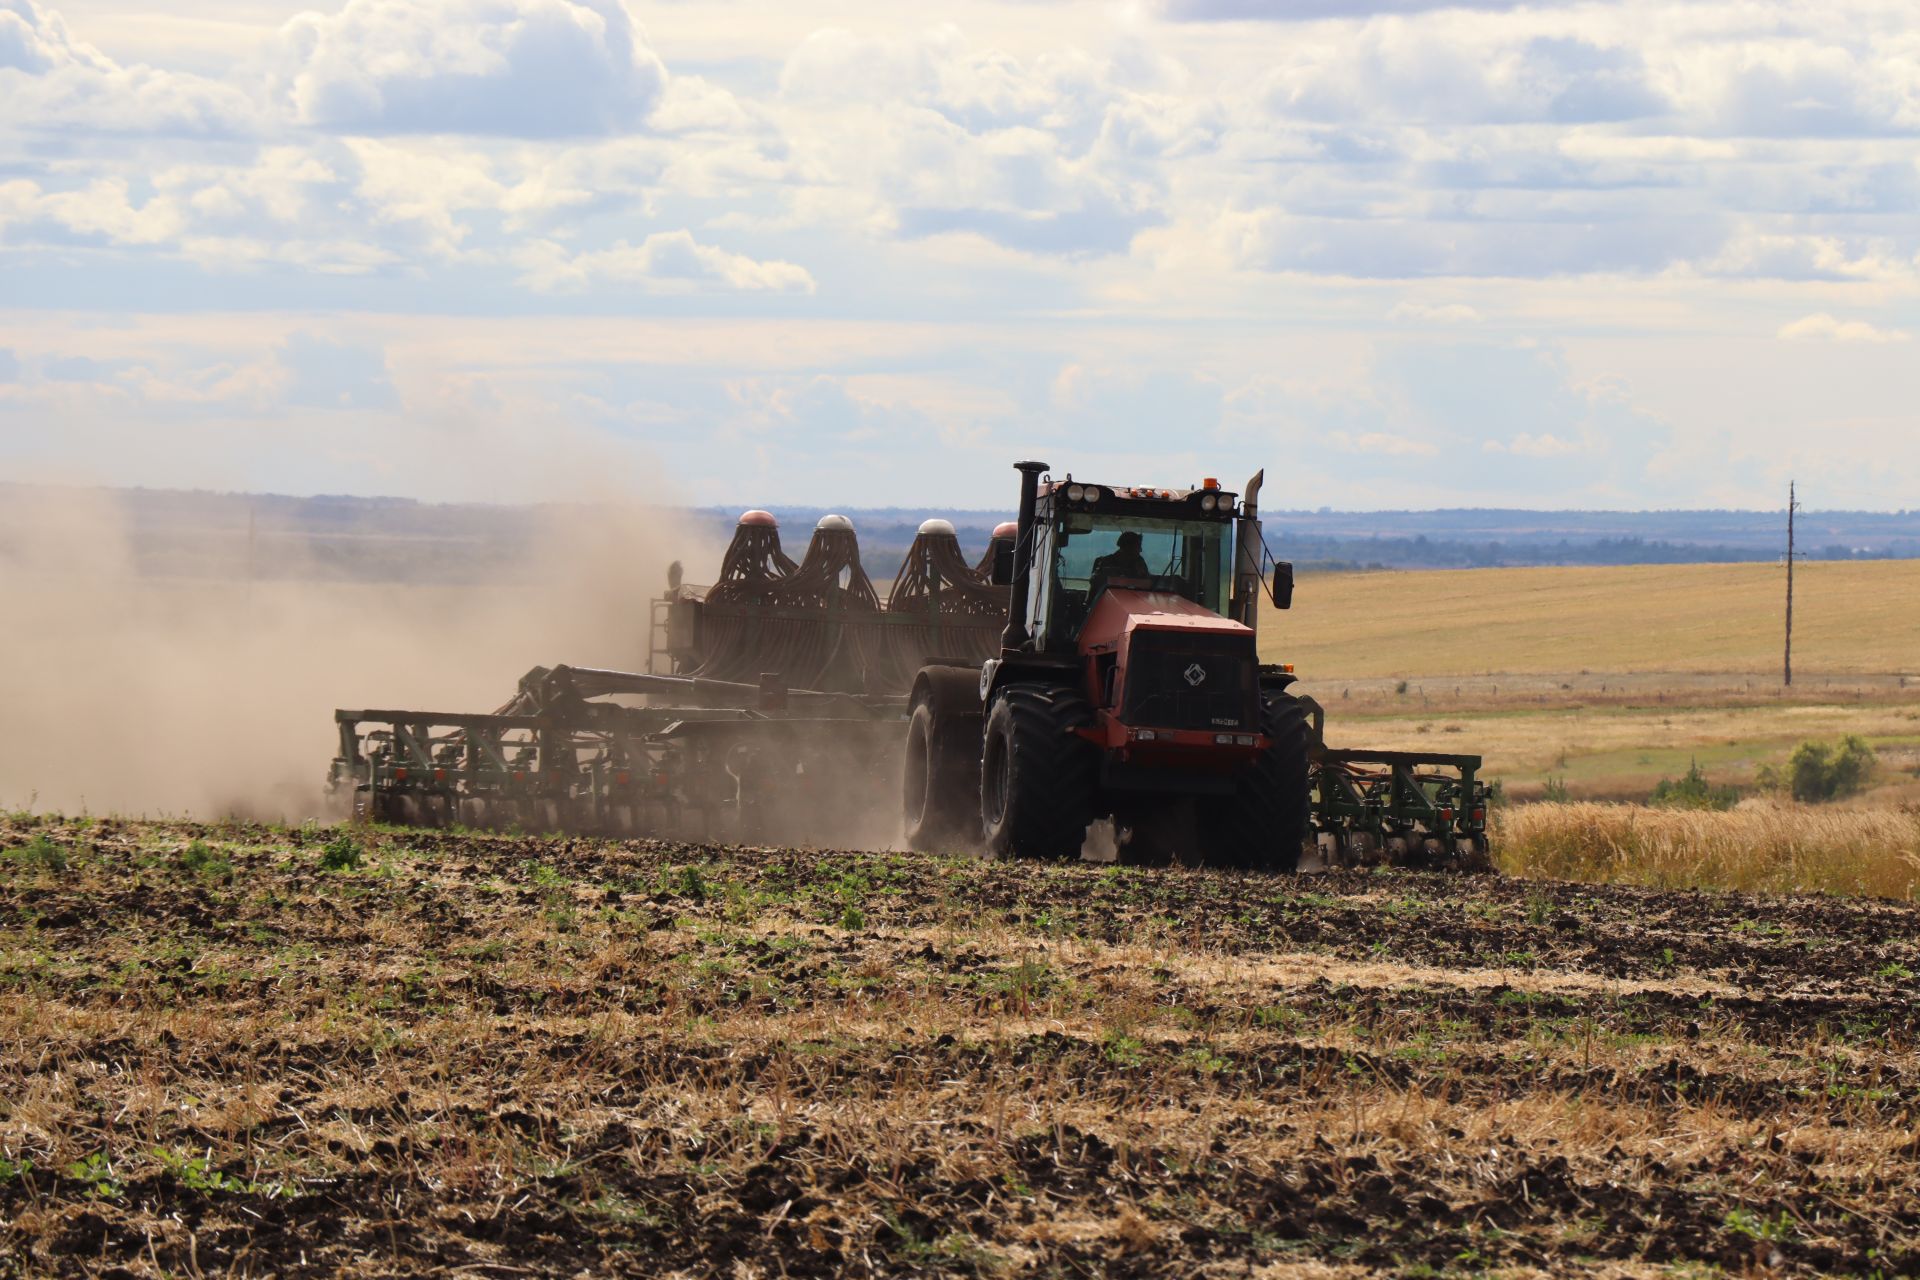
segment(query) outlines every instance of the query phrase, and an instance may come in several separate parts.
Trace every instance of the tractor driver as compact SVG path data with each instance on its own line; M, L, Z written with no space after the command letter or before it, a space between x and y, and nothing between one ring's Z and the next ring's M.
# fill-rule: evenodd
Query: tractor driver
M1128 530L1119 533L1116 548L1112 553L1096 558L1092 571L1092 580L1096 584L1113 579L1150 579L1153 575L1141 552L1142 538L1140 532Z

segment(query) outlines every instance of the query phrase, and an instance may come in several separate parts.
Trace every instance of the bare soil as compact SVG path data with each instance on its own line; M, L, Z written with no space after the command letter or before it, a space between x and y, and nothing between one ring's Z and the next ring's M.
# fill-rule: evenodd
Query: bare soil
M1870 899L1779 898L1382 871L1296 879L886 854L434 833L13 818L0 831L0 1275L969 1275L1912 1274L1920 1270L1920 1057L1915 1051L1920 908Z

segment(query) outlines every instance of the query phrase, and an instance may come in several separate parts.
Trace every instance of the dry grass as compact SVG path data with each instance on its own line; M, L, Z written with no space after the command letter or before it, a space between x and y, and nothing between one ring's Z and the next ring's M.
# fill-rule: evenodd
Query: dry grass
M1497 812L1494 842L1501 868L1509 874L1665 888L1709 888L1784 893L1817 892L1914 900L1920 881L1920 808L1884 809L1813 807L1766 800L1747 800L1731 811L1701 812L1589 803L1520 805Z
M1740 672L1771 676L1779 671L1784 580L1774 565L1681 565L1580 568L1558 567L1309 576L1301 581L1291 613L1269 612L1262 622L1262 651L1270 661L1294 661L1306 678L1472 675L1488 672ZM1796 665L1804 674L1920 672L1920 561L1808 563L1796 579Z

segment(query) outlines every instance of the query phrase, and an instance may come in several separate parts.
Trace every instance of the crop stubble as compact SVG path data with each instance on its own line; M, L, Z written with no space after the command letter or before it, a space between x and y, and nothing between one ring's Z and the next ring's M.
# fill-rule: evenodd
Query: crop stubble
M210 1272L792 1274L1305 1274L1358 1269L1644 1274L1709 1267L1898 1274L1920 1269L1914 906L1867 900L1763 898L1394 872L1280 879L888 855L412 832L368 834L358 869L322 870L329 830L1 818L0 1272L88 1275Z

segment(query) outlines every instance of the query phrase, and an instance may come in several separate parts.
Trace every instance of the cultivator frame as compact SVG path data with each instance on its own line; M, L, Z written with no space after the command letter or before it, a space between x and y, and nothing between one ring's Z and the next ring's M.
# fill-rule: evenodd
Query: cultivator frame
M344 709L334 712L339 744L328 786L355 819L409 825L570 831L626 837L652 835L758 837L768 825L769 807L802 808L810 778L827 772L842 788L865 783L883 795L900 713L899 700L787 690L776 680L755 684L565 667L530 671L515 699L496 713L482 715L390 709ZM621 696L661 701L662 705L627 706L609 700Z

